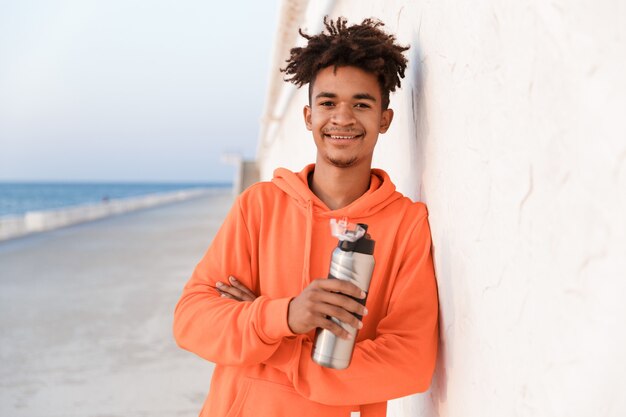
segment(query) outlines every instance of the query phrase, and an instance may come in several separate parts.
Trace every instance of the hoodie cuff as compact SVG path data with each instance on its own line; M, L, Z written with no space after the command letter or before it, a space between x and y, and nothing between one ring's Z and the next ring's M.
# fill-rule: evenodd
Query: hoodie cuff
M259 331L263 339L270 343L274 343L281 340L282 338L296 336L291 330L288 325L288 310L289 304L293 297L287 297L289 298L267 299L261 311L261 322L259 327Z
M292 364L295 357L300 358L304 338L301 334L299 337L284 339L280 344L279 348L267 359L263 363L276 369L284 373L289 377L290 377L293 368Z

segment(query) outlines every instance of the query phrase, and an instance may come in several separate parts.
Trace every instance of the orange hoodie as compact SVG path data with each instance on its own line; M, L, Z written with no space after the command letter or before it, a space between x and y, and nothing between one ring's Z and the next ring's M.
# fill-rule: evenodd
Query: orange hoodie
M373 169L369 191L348 206L332 211L311 192L307 184L307 176L314 168L313 164L296 174L284 169L276 170L272 182L257 183L239 196L214 240L184 289L175 311L174 332L178 345L216 364L209 393L200 416L241 416L270 417L285 416L349 416L351 411L360 411L362 417L376 417L386 415L386 400L426 390L430 383L435 364L438 338L438 300L430 249L431 243L426 207L421 203L414 203L397 192L385 171ZM376 242L374 257L376 262L367 301L368 315L364 317L350 366L344 370L324 368L313 362L311 356L314 331L301 335L292 334L287 323L288 303L313 280L327 276L331 253L338 243L330 234L329 219L347 217L351 222L369 224L368 232ZM229 274L234 276L259 296L252 302L241 302L220 297L214 288L217 281L227 281Z

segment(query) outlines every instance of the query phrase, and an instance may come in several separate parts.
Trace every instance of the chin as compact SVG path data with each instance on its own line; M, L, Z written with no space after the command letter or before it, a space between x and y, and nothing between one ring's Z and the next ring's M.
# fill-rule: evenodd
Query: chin
M351 158L343 159L328 157L327 160L332 166L339 168L347 168L351 167L355 165L357 161L357 158Z

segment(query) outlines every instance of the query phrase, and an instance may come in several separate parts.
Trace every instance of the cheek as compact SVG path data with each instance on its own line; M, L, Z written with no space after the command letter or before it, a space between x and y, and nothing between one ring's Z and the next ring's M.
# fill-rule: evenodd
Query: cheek
M310 120L311 121L311 125L313 129L322 129L325 124L325 122L322 117L313 115Z
M369 131L373 131L378 132L380 128L381 120L382 119L371 117L365 117L360 120L360 123Z

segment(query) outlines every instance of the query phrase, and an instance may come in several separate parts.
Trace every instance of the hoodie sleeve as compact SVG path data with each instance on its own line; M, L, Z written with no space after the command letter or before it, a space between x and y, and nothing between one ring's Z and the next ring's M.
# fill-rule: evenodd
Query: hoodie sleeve
M215 287L218 280L224 282L232 274L249 288L255 288L257 277L255 276L256 264L251 253L253 235L249 233L241 208L241 202L238 198L203 258L196 267L190 279L185 286L181 297L175 309L173 327L175 340L179 346L215 363L226 365L251 365L260 363L272 355L278 347L284 336L294 336L287 324L287 311L290 298L271 299L262 295L251 302L242 302L220 297Z
M431 240L427 217L422 217L411 234L411 243L404 256L391 296L387 315L379 322L375 339L357 342L350 366L344 370L335 370L319 366L311 360L312 341L304 336L284 340L281 346L265 363L284 372L301 395L313 401L331 405L366 404L379 402L427 390L430 384L435 365L438 341L438 306L437 291L431 254Z

